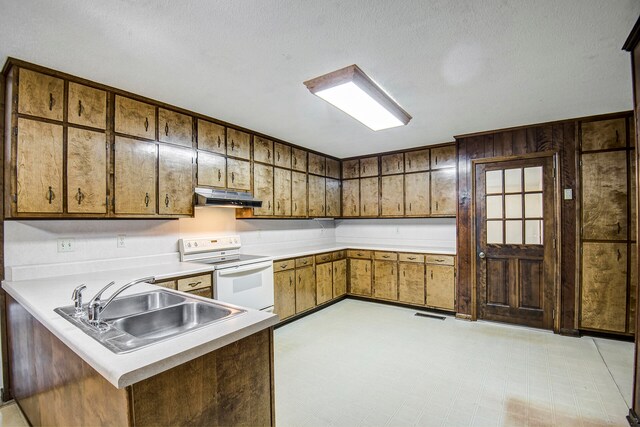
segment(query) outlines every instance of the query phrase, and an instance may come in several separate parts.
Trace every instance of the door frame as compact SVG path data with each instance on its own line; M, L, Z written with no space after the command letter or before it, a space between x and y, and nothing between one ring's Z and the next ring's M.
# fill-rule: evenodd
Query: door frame
M553 332L558 334L560 330L561 310L561 282L560 277L562 260L561 255L562 241L561 226L562 222L561 209L561 205L559 196L561 192L560 183L561 170L558 151L545 151L535 153L511 156L504 156L471 160L471 212L470 216L471 222L471 286L472 320L477 320L478 311L477 284L477 264L476 247L477 241L476 188L476 165L480 164L506 162L516 160L523 160L550 157L553 159L554 174L554 181L553 185L554 191L553 195L555 220L556 246L554 249L554 254L556 259L554 272L553 295L554 299L553 304L554 309L553 322Z

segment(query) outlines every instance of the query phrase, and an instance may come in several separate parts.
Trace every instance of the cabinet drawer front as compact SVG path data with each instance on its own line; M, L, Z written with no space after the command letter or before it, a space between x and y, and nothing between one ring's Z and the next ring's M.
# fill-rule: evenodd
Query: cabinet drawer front
M70 81L68 89L68 121L72 123L102 129L106 129L106 92L102 90L79 84Z
M231 189L235 189L249 191L251 188L250 178L251 174L250 162L246 161L227 158L227 187Z
M295 266L295 260L293 259L286 259L288 260L284 260L274 261L274 270L277 271L283 271L293 269Z
M413 172L424 171L429 170L430 164L430 160L429 149L425 149L423 150L413 151L405 153L405 172Z
M431 169L435 169L447 167L455 167L456 157L456 148L454 144L449 146L445 146L432 149L430 154L431 160Z
M425 256L426 260L426 263L431 264L450 265L454 265L455 256L445 255L427 255Z
M307 257L297 258L295 261L295 266L299 268L301 267L312 266L313 264L313 256L309 256Z
M423 254L401 253L399 255L399 260L402 262L425 263L425 257Z
M326 158L326 176L332 178L339 179L340 177L340 162L337 160L329 158Z
M259 136L254 136L254 155L253 157L254 161L269 164L273 164L273 141Z
M205 150L221 154L226 154L226 130L224 126L203 120L197 120L197 145L198 149Z
M115 100L115 132L155 140L156 121L155 118L155 106L128 98L116 95Z
M155 285L166 288L175 290L176 288L177 290L177 284L176 280L169 280L165 281L159 282L154 283Z
M582 134L581 151L587 151L614 148L626 147L626 129L624 117L617 119L589 122L585 122L581 123Z
M25 69L19 69L19 76L18 99L18 113L25 114L61 121L63 119L64 99L64 80Z
M217 187L225 188L226 184L226 158L223 156L202 152L198 152L198 185Z
M211 274L205 274L203 275L195 276L191 277L183 278L177 280L177 286L178 290L183 291L190 291L204 288L212 286L212 278Z
M227 155L229 156L241 158L246 159L250 159L251 149L251 137L248 133L232 128L227 128Z
M317 263L315 264L328 262L333 260L333 258L332 253L323 253L325 254L320 254L315 256L315 261Z
M292 151L292 158L291 165L292 169L302 172L307 172L307 152L301 149L293 148Z
M333 252L333 258L334 262L336 260L344 259L346 255L346 251L336 251L338 252Z
M274 145L274 164L277 166L287 168L291 168L291 147L287 145L275 142Z
M69 213L94 213L105 214L107 210L106 201L106 185L107 181L106 158L106 137L105 133L69 127L67 145L67 204Z
M347 257L350 258L367 259L371 259L372 253L371 251L365 250L348 250L347 253Z
M160 144L159 149L158 174L159 202L159 214L166 215L193 215L194 203L193 168L193 150L179 147Z
M192 147L193 143L193 120L190 116L172 111L159 108L158 114L159 126L159 141L164 142L171 143L188 147Z
M314 153L309 153L308 162L308 167L309 173L317 175L324 176L325 174L325 170L326 166L325 161L325 157Z
M394 252L383 252L378 251L374 252L374 258L377 260L393 261L397 261L398 259L398 254Z
M404 153L399 153L397 154L386 155L381 157L381 174L384 175L403 173L404 171Z
M360 174L359 165L359 160L348 160L342 162L342 178L345 179L359 178Z
M377 176L379 171L378 164L378 157L372 157L360 159L360 177L366 177Z

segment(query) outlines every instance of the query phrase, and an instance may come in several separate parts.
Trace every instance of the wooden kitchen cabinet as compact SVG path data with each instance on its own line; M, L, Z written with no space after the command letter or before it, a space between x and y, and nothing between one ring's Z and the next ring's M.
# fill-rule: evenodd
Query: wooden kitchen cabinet
M158 120L159 124L158 139L161 142L170 143L187 147L192 147L193 143L193 120L191 116L162 108L158 108Z
M272 166L255 163L253 167L253 189L254 197L262 201L262 206L259 208L254 208L254 215L259 216L272 216L274 213L273 199L274 201L274 171Z
M346 160L342 162L342 179L352 179L360 177L360 167L358 158L353 160Z
M379 190L378 177L366 178L360 179L360 216L367 217L378 216L379 212Z
M399 265L398 292L398 300L405 303L421 305L425 305L425 266L423 262L400 262Z
M430 167L430 149L423 149L421 150L411 151L405 152L405 173L427 171Z
M251 134L232 128L227 128L227 155L233 157L249 160L251 157Z
M68 129L66 154L67 160L67 212L72 213L84 213L107 214L106 194L107 186L107 142L105 133L70 127Z
M371 157L365 158L360 159L360 177L370 177L379 175L378 158L376 155L375 157Z
M325 179L326 178L314 175L309 175L308 179L309 217L325 217Z
M106 91L73 82L69 82L68 91L68 122L75 124L104 130L106 127L107 96Z
M274 274L274 313L278 314L281 321L296 314L296 303L295 270L291 269L286 271L276 271Z
M456 168L447 168L449 169L436 170L431 172L431 216L455 216L457 207L456 176Z
M274 214L277 216L291 216L292 212L292 174L291 170L276 167L274 170Z
M63 121L64 105L64 81L58 78L26 69L22 67L19 71L18 98L18 103L17 107L19 113L58 121Z
M385 155L381 157L381 174L384 175L400 174L404 173L404 153L397 153L395 154Z
M373 296L376 298L390 300L398 300L397 274L397 261L384 261L375 259L374 265Z
M349 279L350 293L357 295L368 296L372 296L372 261L370 260L349 258Z
M626 129L625 118L617 118L617 119L593 121L594 122L581 122L581 149L583 152L588 151L618 148L623 148L627 146Z
M205 150L222 155L226 155L226 127L201 119L197 119L197 147L201 150Z
M259 162L267 164L273 164L274 159L273 156L273 141L259 136L255 136L253 145L254 149L253 159L255 162Z
M428 216L430 212L430 172L423 172L419 173L413 173L404 175L405 195L405 216Z
M326 167L326 174L327 178L340 179L340 161L338 160L327 157L325 161Z
M230 158L227 158L226 162L227 164L227 187L231 189L247 191L251 191L251 163L247 161Z
M291 165L292 169L301 172L307 172L307 151L293 147L292 152Z
M156 106L118 95L115 95L115 132L117 133L155 140L156 130Z
M308 213L307 208L307 177L305 173L293 171L292 170L291 185L292 216L297 217L306 217Z
M629 310L627 316L627 333L635 333L636 313L636 305L638 281L638 277L637 273L638 269L637 243L630 243L628 252L630 261L629 264Z
M281 143L275 142L274 145L274 164L275 166L284 168L291 169L292 165L291 157L292 153L291 147L287 145Z
M636 163L635 148L629 151L628 161L629 165L629 188L628 192L629 198L629 236L630 240L637 240L636 221L637 210L636 189L636 182L635 178L636 174Z
M199 186L204 186L221 188L225 188L227 175L226 166L226 157L201 151L197 153L198 158L197 165L197 180Z
M319 155L314 153L308 153L308 173L318 175L325 176L326 161L324 156Z
M193 164L193 150L179 147L160 144L158 148L158 184L159 198L158 213L161 215L174 215L189 216L193 215L194 203Z
M340 259L332 262L333 274L333 286L334 298L339 297L347 293L347 259Z
M455 145L449 145L430 149L431 168L432 170L436 169L447 168L451 167L455 168L456 164L456 149Z
M404 185L404 175L392 175L390 176L383 176L381 179L381 216L400 216L404 215L404 193L403 189Z
M329 301L333 298L333 266L331 262L325 262L327 263L316 264L316 303L319 305Z
M309 265L301 268L296 268L295 272L296 280L296 289L295 293L296 297L296 313L299 313L315 307L316 303L316 290L313 265Z
M342 217L356 217L360 215L360 182L358 179L342 180Z
M114 149L115 155L115 172L114 176L115 186L115 214L151 215L156 212L156 178L157 146L153 143L116 136Z
M426 267L426 305L429 306L446 310L454 310L455 306L455 266L427 264Z
M338 217L341 215L340 200L341 202L340 185L340 181L336 179L326 178L326 182L325 186L326 190L325 195L325 204L326 208L325 215L328 217Z

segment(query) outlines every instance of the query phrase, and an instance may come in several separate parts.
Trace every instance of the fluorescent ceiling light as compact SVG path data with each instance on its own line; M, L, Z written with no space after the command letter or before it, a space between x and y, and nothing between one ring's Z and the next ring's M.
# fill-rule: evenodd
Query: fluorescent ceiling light
M348 114L368 127L375 131L396 127L408 124L412 117L405 111L381 88L356 65L352 65L305 82L304 83L311 92Z

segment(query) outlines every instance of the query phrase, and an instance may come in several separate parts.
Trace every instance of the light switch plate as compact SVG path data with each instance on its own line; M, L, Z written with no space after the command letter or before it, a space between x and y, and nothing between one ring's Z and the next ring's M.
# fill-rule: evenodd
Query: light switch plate
M57 239L57 251L60 252L74 252L75 250L75 239L71 238L61 238Z
M564 191L564 200L572 200L573 198L573 192L571 188L565 188Z

